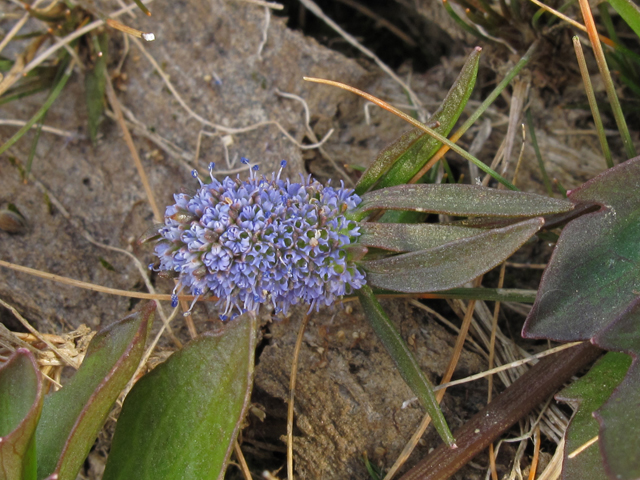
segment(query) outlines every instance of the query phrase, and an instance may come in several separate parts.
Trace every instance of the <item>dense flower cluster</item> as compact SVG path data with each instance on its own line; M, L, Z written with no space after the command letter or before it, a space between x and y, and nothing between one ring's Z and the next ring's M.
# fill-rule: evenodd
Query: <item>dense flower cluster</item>
M346 219L343 214L360 203L360 198L349 189L324 186L310 177L297 184L280 179L280 173L258 177L253 166L249 180L226 178L220 182L211 175L211 183L203 183L194 170L194 175L200 182L200 189L193 195L175 194L175 204L166 208L164 226L158 230L161 237L154 251L160 260L159 270L176 272L179 281L174 292L174 303L181 289L188 288L193 295L200 296L209 292L219 298L218 305L223 311L223 319L235 308L240 312L257 310L261 304L270 301L278 311L286 312L291 305L307 302L312 308L331 304L339 296L361 287L365 282L364 274L348 261L344 248L360 235L357 223Z

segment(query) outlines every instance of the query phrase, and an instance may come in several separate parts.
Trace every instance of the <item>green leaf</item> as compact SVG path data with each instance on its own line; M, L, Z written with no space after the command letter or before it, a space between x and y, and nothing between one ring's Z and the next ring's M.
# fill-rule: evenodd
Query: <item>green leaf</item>
M505 260L541 228L544 223L543 218L535 218L506 227L487 231L474 236L455 240L434 248L402 254L379 260L363 261L358 264L366 271L368 284L382 288L403 292L413 293L443 290L459 286L490 270Z
M450 446L454 445L455 440L446 422L434 393L433 387L420 368L418 363L401 336L398 330L385 313L369 286L365 285L357 293L368 321L395 363L403 379L416 395L423 406L432 418L433 424L442 439Z
M106 88L108 41L107 31L106 30L98 37L93 36L94 52L96 59L93 68L87 70L85 77L85 95L88 114L88 123L90 138L95 146L99 126L104 109L104 100Z
M35 432L41 412L44 395L42 381L36 362L31 353L26 349L20 348L13 353L5 363L0 366L0 478L9 480L13 479L30 480L36 480Z
M382 152L376 161L362 176L356 187L356 193L361 194L368 190L377 182L376 188L382 188L406 183L413 178L443 144L419 130L414 130L404 135L393 144ZM441 106L429 119L430 123L439 122L438 126L434 128L436 132L444 136L448 135L460 116L474 88L477 75L481 49L476 48L468 57L458 77L449 91Z
M597 444L591 446L572 459L567 456L597 435L599 428L597 420L593 417L593 413L608 399L616 386L621 382L631 363L631 358L625 354L610 352L599 360L586 375L556 395L556 399L571 404L576 411L567 430L565 437L565 448L563 464L563 480L606 480L607 478L601 454Z
M640 36L640 7L632 0L609 0L609 2L616 11L634 31L639 38Z
M355 188L355 192L360 195L367 191L397 162L405 162L410 158L415 158L428 138L424 132L418 129L414 129L405 133L390 145L383 149L378 155L376 159L360 178Z
M354 219L361 220L367 216L369 212L382 209L387 210L406 210L462 216L486 216L529 217L569 211L573 208L573 204L566 200L551 198L531 193L502 190L473 185L445 184L417 184L415 185L400 185L366 193L362 197L362 201L351 214Z
M140 310L103 329L94 336L88 348L86 356L81 366L68 383L59 391L47 396L45 400L40 423L37 430L38 477L42 478L57 472L59 480L75 480L77 473L94 443L95 439L114 403L138 367L142 355L155 308L155 302L149 302Z
M478 230L473 228L432 224L413 224L391 223L364 222L359 225L361 234L358 238L358 244L365 246L400 252L404 252L422 250L439 246L461 238L473 236L478 234Z
M640 303L637 299L629 308L598 335L595 339L595 343L605 349L621 351L631 355L633 360L627 374L608 400L594 415L600 424L600 449L604 458L606 469L612 478L623 480L634 480L640 478L640 424L637 420L638 406L640 402L640 368L638 364L638 356L640 352Z
M601 209L573 220L564 227L549 264L543 276L537 299L522 330L525 337L546 338L562 341L574 341L590 339L626 310L640 290L640 250L637 245L640 234L640 197L637 193L640 182L640 156L604 172L569 194L569 198L574 202L595 203L602 205Z
M250 399L256 340L256 318L251 315L244 315L224 325L222 331L209 332L194 340L139 381L126 398L117 426L103 480L171 480L182 478L191 480L223 478L231 451Z

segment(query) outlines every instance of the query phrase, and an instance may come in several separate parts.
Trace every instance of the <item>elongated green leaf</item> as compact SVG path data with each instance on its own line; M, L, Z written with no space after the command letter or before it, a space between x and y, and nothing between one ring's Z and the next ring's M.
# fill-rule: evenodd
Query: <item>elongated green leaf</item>
M593 445L572 459L567 456L597 435L599 430L599 424L592 414L609 398L613 391L623 379L631 363L631 358L625 354L610 352L597 362L586 375L556 395L555 399L569 403L577 409L565 434L565 448L563 464L563 480L607 480L602 456L597 444Z
M21 348L15 351L0 368L0 479L36 480L35 436L35 432L41 412L44 395L42 381L36 362L31 353L26 349Z
M418 363L397 329L385 313L369 286L365 285L357 293L364 310L367 319L377 335L396 364L402 377L416 395L423 406L432 418L433 423L440 436L451 447L455 441L447 424L434 393L433 387L420 368Z
M405 133L390 145L381 151L376 159L360 178L355 188L355 192L360 195L367 191L397 162L403 162L410 158L415 158L423 147L428 137L424 132L418 129L415 129Z
M365 246L400 252L416 251L436 247L458 239L477 235L479 231L473 228L440 225L434 224L408 224L364 222L359 225L361 235L358 239L358 244Z
M101 330L91 341L85 358L81 366L70 381L59 391L47 396L43 409L41 420L37 430L38 477L41 478L56 473L59 480L75 480L77 474L92 446L98 433L115 401L132 376L139 364L155 309L155 303L149 302L144 308Z
M97 57L95 63L92 68L87 71L85 75L85 94L88 116L88 123L90 138L95 146L99 126L104 108L104 101L106 86L106 73L108 46L108 37L106 29L98 38L94 36L94 53Z
M171 480L182 478L191 480L222 479L249 400L252 384L256 335L256 319L248 314L227 323L221 332L203 334L139 381L126 398L117 426L103 480Z
M508 227L487 231L474 236L460 239L434 248L402 254L379 260L360 262L360 266L367 272L367 281L370 285L396 291L412 293L436 291L457 287L488 271L505 260L541 228L544 222L542 218L534 218Z
M609 0L609 2L617 12L633 30L639 38L640 36L640 7L632 0Z
M462 216L529 217L569 211L573 208L573 204L566 200L556 199L531 193L502 190L473 185L430 184L417 184L415 185L400 185L366 193L362 197L362 202L353 213L354 218L360 220L375 210L406 210Z
M479 64L481 49L476 47L467 59L458 77L439 108L428 121L440 123L434 130L445 137L454 126L463 110L474 88ZM381 188L404 184L416 175L442 145L439 141L427 135L427 138L416 153L412 150L398 159L383 176L374 188ZM374 183L366 172L363 176L365 180L362 186L360 181L355 192L364 192ZM381 161L388 163L390 159L382 156ZM384 169L376 168L376 172ZM421 145L417 141L415 145Z

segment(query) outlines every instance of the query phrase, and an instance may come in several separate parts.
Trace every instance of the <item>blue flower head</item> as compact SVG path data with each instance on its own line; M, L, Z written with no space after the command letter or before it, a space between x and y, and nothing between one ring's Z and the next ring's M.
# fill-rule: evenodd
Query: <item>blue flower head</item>
M350 261L344 248L354 242L360 234L358 224L343 215L362 201L351 189L324 186L310 176L298 183L280 179L280 174L287 162L283 161L277 175L257 177L254 167L248 180L226 178L220 182L211 175L211 183L205 183L194 173L201 186L194 195L174 194L175 204L166 207L164 226L159 229L160 238L154 252L160 259L159 270L172 272L179 279L173 296L186 288L197 297L209 293L219 298L217 304L225 318L234 309L240 313L257 310L262 303L271 302L277 311L287 312L291 305L305 303L314 308L331 304L340 296L362 287L366 282L364 274Z

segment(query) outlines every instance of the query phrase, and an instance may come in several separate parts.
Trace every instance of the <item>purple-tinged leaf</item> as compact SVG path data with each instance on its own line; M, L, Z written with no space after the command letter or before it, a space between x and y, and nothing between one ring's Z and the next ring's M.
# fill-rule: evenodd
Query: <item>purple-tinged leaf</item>
M621 382L631 363L631 359L628 355L615 352L610 352L600 359L587 374L556 395L556 400L567 402L573 406L576 411L573 417L565 435L565 445L562 480L601 480L607 478L602 456L597 444L591 446L573 458L567 458L569 454L586 443L598 434L599 426L593 414L609 397L617 385Z
M531 193L495 189L472 185L446 184L418 184L414 185L400 185L366 193L362 197L362 201L354 212L354 217L360 220L367 216L369 212L377 210L405 210L461 216L522 217L538 216L569 211L573 208L573 204L566 200L556 199Z
M638 419L640 400L640 366L637 361L640 350L640 301L636 300L628 309L606 328L595 337L595 343L605 349L621 351L631 355L632 362L626 376L603 406L594 414L600 425L599 437L600 449L604 458L605 468L611 479L634 480L640 478L640 423Z
M528 317L523 330L523 336L530 338L546 338L562 341L573 341L590 339L625 311L640 291L640 156L604 172L569 194L571 201L587 203L594 202L603 205L601 209L573 220L563 229L549 264L544 273L536 301Z
M506 227L483 232L474 236L456 240L434 248L402 254L379 260L359 262L367 273L367 281L370 285L386 289L410 293L437 291L457 287L471 280L493 268L505 260L540 229L544 223L543 218L535 218Z
M404 252L422 250L436 247L458 239L473 236L479 233L477 229L453 226L446 226L435 224L411 224L364 222L359 225L361 235L358 239L358 244L363 246L383 249L398 252Z
M97 333L91 341L82 365L68 383L60 390L46 397L36 437L37 443L38 477L42 478L52 474L57 474L59 480L75 480L78 472L95 441L97 435L114 403L134 373L140 362L155 309L155 302L150 302L140 310L116 322Z
M231 451L249 402L252 383L256 337L256 320L252 315L246 314L224 325L222 331L206 333L194 340L136 383L126 399L118 422L103 480L171 480L182 478L194 480L223 478Z
M30 352L26 349L20 348L13 353L5 363L0 366L0 479L7 479L36 480L35 432L41 412L44 395L41 376L35 360Z

